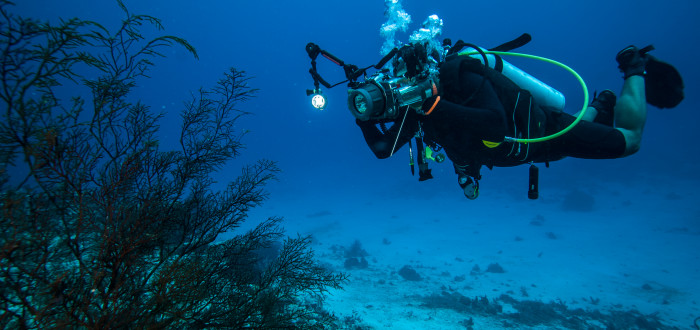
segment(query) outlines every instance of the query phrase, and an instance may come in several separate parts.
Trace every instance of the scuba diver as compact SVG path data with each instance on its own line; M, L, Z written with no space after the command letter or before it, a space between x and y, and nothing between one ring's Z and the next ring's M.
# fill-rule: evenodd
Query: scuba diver
M453 47L447 39L444 54L426 43L408 44L389 53L375 68L379 69L391 59L392 69L385 69L362 82L353 81L367 70L345 65L342 61L319 49L320 53L345 68L350 82L348 104L369 147L378 159L388 158L408 143L413 167L412 141L415 137L420 181L433 178L425 158L437 158L431 155L442 149L453 164L459 185L468 199L478 198L481 168L506 167L531 163L529 198L538 198L537 168L533 163L547 163L569 157L593 159L611 159L629 156L638 151L647 114L647 102L661 108L674 108L683 98L683 83L676 69L650 55L651 46L640 49L634 46L625 47L615 56L619 69L625 77L619 98L610 90L605 90L596 96L580 117L563 112L563 96L559 104L534 96L542 83L538 81L532 86L517 84L506 73L504 66L510 65L498 56L488 55L479 47L458 41ZM313 52L306 46L313 61L311 73L318 88ZM566 133L537 143L529 143L532 139L553 136L562 131ZM457 52L466 46L472 49L471 56L462 56ZM510 50L514 46L505 44L491 50Z

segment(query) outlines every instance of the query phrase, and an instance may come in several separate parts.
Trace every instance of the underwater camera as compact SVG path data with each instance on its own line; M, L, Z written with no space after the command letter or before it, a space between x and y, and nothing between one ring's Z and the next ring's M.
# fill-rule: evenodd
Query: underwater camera
M387 74L386 69L368 78L364 82L352 84L348 90L348 106L353 116L362 121L373 120L396 120L400 108L404 106L419 105L426 99L437 94L437 81L436 77L424 77L416 79L410 79L402 77L393 77Z
M428 57L422 45L407 45L400 49L395 48L383 57L378 64L363 68L348 64L312 43L308 43L306 49L311 59L311 67L309 71L314 81L314 89L307 90L307 95L312 97L312 105L317 109L324 110L326 103L321 91L320 85L331 88L348 81L348 106L353 116L362 121L372 120L385 121L396 120L401 107L408 106L419 108L423 101L432 96L437 95L438 85L437 72L432 65L428 65ZM316 69L316 58L320 55L340 66L344 69L347 80L331 85L323 79ZM394 61L392 70L382 68L390 60ZM372 68L379 71L370 76L366 75L367 70Z

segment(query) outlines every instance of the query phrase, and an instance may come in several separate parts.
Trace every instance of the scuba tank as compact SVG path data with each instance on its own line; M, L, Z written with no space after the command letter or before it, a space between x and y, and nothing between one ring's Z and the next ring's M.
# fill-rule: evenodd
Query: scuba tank
M565 98L562 93L522 70L498 56L491 54L486 54L489 67L503 74L521 88L530 92L539 105L553 108L563 112L565 105ZM484 64L484 57L478 52L474 51L473 54L467 50L469 56L478 59ZM486 51L486 49L479 47L482 51Z

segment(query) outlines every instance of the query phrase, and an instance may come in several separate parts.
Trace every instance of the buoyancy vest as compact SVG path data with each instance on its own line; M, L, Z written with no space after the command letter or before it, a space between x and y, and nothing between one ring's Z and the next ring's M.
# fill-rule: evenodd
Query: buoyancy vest
M461 75L466 71L478 74L483 77L482 85L487 81L491 83L500 101L503 105L506 113L508 129L508 135L517 138L537 138L545 135L546 113L537 103L528 90L521 88L502 73L482 64L478 59L466 56L450 56L440 65L440 82L441 94L447 94L451 95L455 103L467 105L470 99L479 92L480 87L469 96L459 92ZM526 163L530 154L530 144L495 141L483 141L488 148L496 148L501 155L500 159L484 164L454 164L461 166L466 166L470 168L467 174L479 178L479 169L481 165L491 168L495 165L502 166L512 166Z

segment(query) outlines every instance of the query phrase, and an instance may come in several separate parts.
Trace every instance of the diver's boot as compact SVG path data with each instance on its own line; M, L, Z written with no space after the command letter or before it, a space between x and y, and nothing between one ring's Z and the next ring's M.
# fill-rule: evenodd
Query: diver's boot
M647 53L648 52L653 49L653 46L648 46L640 50L635 45L631 45L618 52L616 59L619 65L617 66L624 75L624 79L637 75L642 76L646 75Z
M606 89L596 96L590 105L597 110L597 114L594 120L594 122L602 124L613 127L614 119L614 109L616 102L616 95L610 90Z

